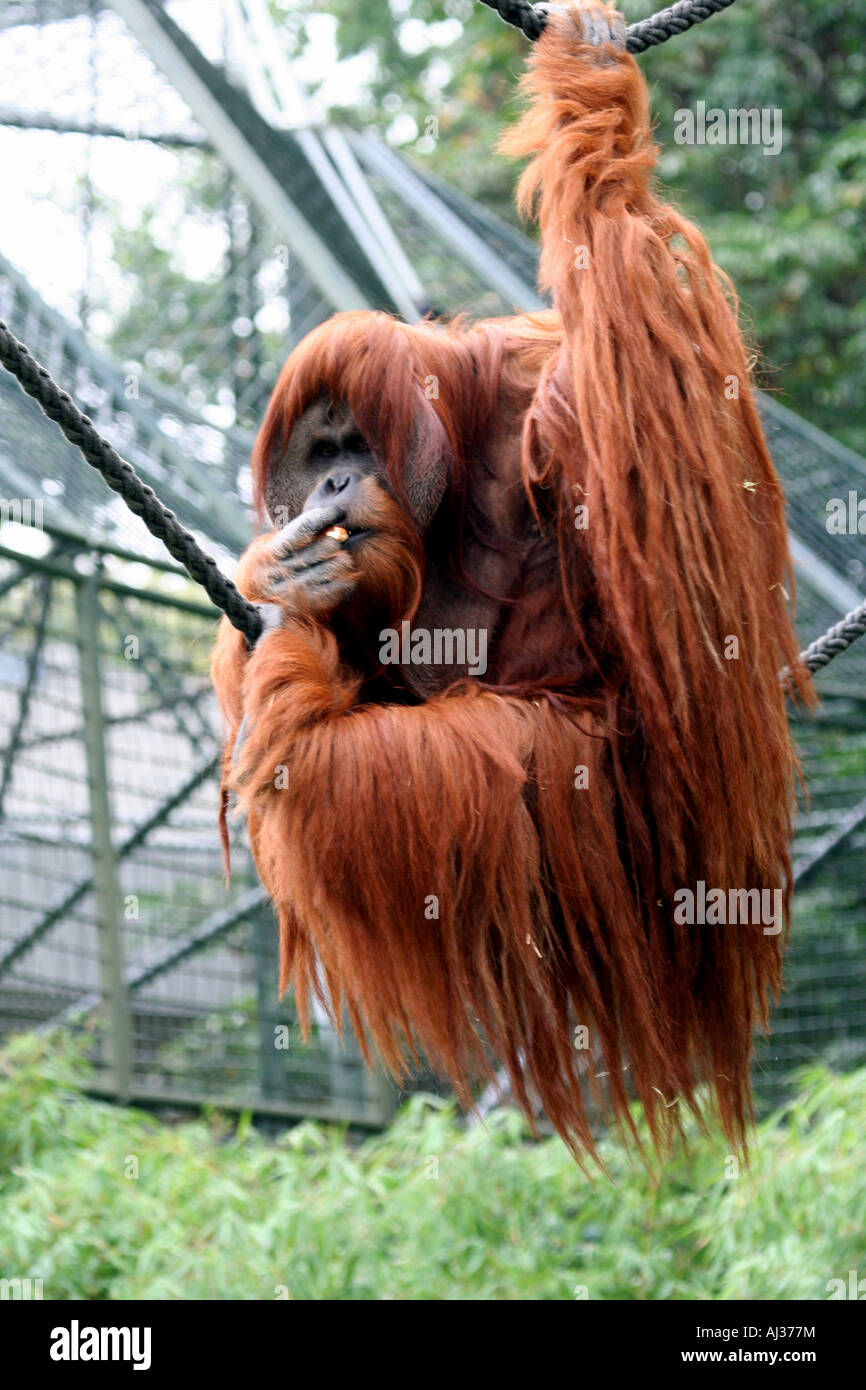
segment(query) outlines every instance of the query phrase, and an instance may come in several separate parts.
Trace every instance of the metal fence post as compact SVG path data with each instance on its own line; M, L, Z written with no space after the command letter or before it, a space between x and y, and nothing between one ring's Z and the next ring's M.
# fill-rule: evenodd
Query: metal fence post
M344 1011L342 1042L336 1029L329 1023L323 1026L322 1035L329 1061L329 1075L332 1104L337 1114L346 1107L361 1111L370 1124L385 1125L397 1106L397 1092L393 1083L379 1065L371 1072L364 1062L357 1038Z
M393 1082L379 1063L372 1071L364 1067L363 1078L364 1098L371 1121L385 1126L392 1117L399 1103L398 1092Z
M101 612L99 598L100 571L96 568L75 582L81 697L85 740L91 824L91 849L94 871L94 894L99 946L100 987L103 1011L107 1026L105 1060L118 1101L127 1099L130 1090L131 1038L129 1003L125 984L122 933L122 902L114 850L106 752L100 644Z
M286 1052L276 1047L275 1027L288 1021L280 1007L277 995L278 983L278 945L276 925L270 904L265 903L251 913L252 941L256 985L259 1040L259 1089L264 1099L284 1098L287 1088Z

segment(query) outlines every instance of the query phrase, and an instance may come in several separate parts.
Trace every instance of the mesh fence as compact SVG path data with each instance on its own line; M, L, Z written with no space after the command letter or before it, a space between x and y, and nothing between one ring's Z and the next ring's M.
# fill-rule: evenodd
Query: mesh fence
M105 1093L166 1103L248 1106L280 1118L314 1113L380 1124L394 1105L395 1093L379 1076L366 1074L350 1034L345 1048L322 1017L303 1045L290 1001L276 1002L275 929L237 825L231 887L225 889L216 826L217 717L205 670L215 617L183 578L161 563L160 548L5 375L0 374L0 789L0 1034L61 1023L87 1036ZM285 354L332 309L310 269L226 166L185 103L114 11L90 0L8 0L0 9L0 158L5 170L0 312L211 552L227 563L249 537L249 457L252 435ZM786 1086L791 1069L821 1057L844 1067L866 1060L866 903L862 867L866 836L865 639L818 679L827 700L817 719L795 722L809 792L799 809L795 864L800 879L784 994L755 1065L759 1095L768 1104ZM467 199L362 135L348 142L381 209L436 309L498 314L531 299L536 252L533 244ZM864 462L768 400L764 407L771 446L789 496L792 530L813 557L798 596L803 645L836 620L864 574L860 533L828 536L825 502L863 484ZM202 6L179 1L167 10L201 40L211 61L231 64L220 26L201 22ZM285 132L273 131L273 160L292 174ZM320 189L315 208L302 208L328 237Z
M106 557L98 569L65 540L40 561L0 561L0 1032L62 1024L91 1031L107 1092L177 1104L207 1101L283 1114L314 1113L374 1123L384 1118L396 1098L381 1077L367 1075L351 1035L344 1048L324 1019L316 1019L309 1044L302 1043L291 1002L277 1003L276 927L253 872L241 825L232 826L232 886L225 888L216 824L216 777L219 725L206 670L214 620L190 593L159 593L166 576L153 572L153 593L131 591L128 563ZM822 1057L841 1066L866 1061L866 903L862 867L866 836L866 733L863 697L831 692L818 719L796 724L809 793L800 810L795 866L802 876L788 958L786 991L775 1013L771 1038L760 1045L755 1079L764 1100L775 1100L793 1068ZM824 848L854 814L851 832L822 860Z
M277 1001L276 929L270 910L256 881L240 827L235 827L231 887L226 888L216 827L218 720L207 674L213 619L191 599L129 594L118 563L80 574L68 549L51 551L52 570L27 571L0 560L0 585L18 579L3 597L0 717L4 753L0 783L0 1031L62 1024L90 1031L106 1092L161 1102L250 1106L277 1115L319 1114L373 1124L385 1119L393 1099L388 1085L366 1071L351 1036L345 1047L321 1018L304 1045L291 1003Z

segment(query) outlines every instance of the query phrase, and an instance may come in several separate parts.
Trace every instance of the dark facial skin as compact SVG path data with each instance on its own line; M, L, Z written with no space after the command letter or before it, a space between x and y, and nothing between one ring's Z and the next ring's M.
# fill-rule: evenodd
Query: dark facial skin
M368 479L386 491L391 491L372 450L358 428L347 405L322 396L306 409L294 428L284 454L271 463L265 491L265 503L273 524L280 529L306 508L327 498L333 500L342 490L347 511L354 505L355 485L359 479ZM424 533L435 517L447 493L448 473L446 462L436 451L425 451L417 441L402 464L401 485L407 509L419 531ZM313 496L321 486L321 491L313 502Z
M385 482L374 455L345 404L321 398L308 407L295 426L284 454L272 461L264 500L276 532L267 542L273 564L265 579L274 599L301 614L311 614L331 626L345 654L360 671L371 665L379 648L370 638L386 621L401 592L392 588L393 556L412 536L411 523Z
M353 512L359 505L362 479L371 478L383 485L373 454L357 427L347 406L321 397L307 409L293 430L285 455L273 464L266 489L266 504L272 523L280 530L303 511L322 508L337 512L345 524L350 523Z
M368 608L359 589L360 577L382 524L377 497L395 501L373 454L346 405L323 396L308 407L293 429L285 454L271 461L265 493L266 507L277 534L272 543L274 566L271 581L275 595L297 594L300 605L331 624L343 647L350 635L359 668L376 657L381 614ZM463 572L471 581L468 587L454 572L453 549L460 527L447 495L446 462L412 455L406 461L404 483L413 522L425 540L425 580L415 625L430 629L459 627L484 629L493 640L501 619L500 595L511 595L518 584L521 560L515 546L491 547L466 534L463 549ZM504 415L489 440L490 457L497 465L480 471L479 501L483 514L497 517L504 537L526 537L531 529L520 479L520 420ZM424 699L463 674L458 667L408 667L401 672L406 685ZM334 525L344 526L351 535L339 542L325 534Z

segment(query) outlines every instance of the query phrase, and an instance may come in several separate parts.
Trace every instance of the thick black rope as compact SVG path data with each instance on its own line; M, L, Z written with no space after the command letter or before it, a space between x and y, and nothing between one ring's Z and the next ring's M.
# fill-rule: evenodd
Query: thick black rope
M170 509L160 502L151 488L140 479L133 468L98 432L93 424L0 319L0 361L91 464L177 560L252 645L262 633L261 614L219 570L214 559L206 554ZM660 43L732 4L735 0L679 0L672 7L627 28L627 49L634 53ZM505 20L521 29L531 39L538 39L545 28L548 5L535 6L527 0L481 0ZM858 614L852 614L809 649L820 667L862 633L862 627L845 641L846 625L854 621Z
M261 634L263 623L260 613L219 570L214 559L206 554L169 508L160 502L151 488L140 479L131 464L124 460L5 324L0 319L0 361L92 465L178 561L253 645ZM641 53L728 7L735 0L679 0L673 6L627 28L627 51ZM819 671L866 632L866 601L812 643L799 656L808 671ZM532 4L527 0L480 0L534 41L543 33L549 6ZM780 675L785 682L790 674L786 668Z
M866 632L866 601L850 612L834 626L814 641L800 655L800 659L807 669L814 672L825 667L838 655L849 647Z
M214 559L205 553L172 511L165 506L131 466L96 429L92 422L16 337L4 322L0 319L0 362L18 381L24 391L36 400L45 414L58 425L68 440L77 447L87 462L101 473L110 488L119 494L133 513L140 516L152 534L164 543L169 552L205 590L212 601L253 644L261 634L262 622L259 612L219 569Z
M221 609L253 646L261 633L263 625L261 614L219 570L214 559L206 554L169 508L164 506L126 460L99 434L92 422L57 384L4 323L0 319L0 361L89 462L142 520L197 583L202 585L217 608ZM820 670L866 632L866 602L862 603L799 655L808 671ZM786 682L790 675L786 668L780 678Z
M674 5L627 27L627 51L634 54L660 44L730 6L735 0L679 0ZM850 612L838 623L800 653L800 660L809 671L819 671L866 632L866 602ZM549 10L561 7L542 3L537 5L527 0L480 0L483 4L496 11L504 21L521 29L530 40L537 40L544 31ZM780 674L784 684L790 679L790 671L786 668Z
M730 6L735 0L678 0L678 2L648 18L628 26L626 47L629 53L640 53L677 35ZM559 7L546 4L534 5L528 0L480 0L484 4L496 11L504 21L521 29L530 40L537 40L545 30L548 11Z

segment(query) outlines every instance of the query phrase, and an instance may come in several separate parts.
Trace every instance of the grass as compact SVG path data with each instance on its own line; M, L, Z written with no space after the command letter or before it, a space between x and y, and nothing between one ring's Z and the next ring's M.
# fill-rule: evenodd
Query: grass
M464 1129L445 1103L416 1096L387 1132L354 1148L339 1131L305 1123L271 1143L244 1121L231 1127L217 1116L170 1127L136 1111L109 1106L86 1097L87 1067L67 1042L22 1037L0 1056L0 1278L42 1278L45 1299L333 1299L823 1299L830 1279L866 1276L866 1184L863 1179L863 1136L866 1131L866 1069L839 1076L820 1069L801 1076L798 1098L758 1127L748 1169L733 1162L722 1140L688 1129L688 1141L652 1176L633 1159L632 1146L609 1139L602 1147L610 1178L581 1174L558 1140L532 1143L513 1112L496 1113L485 1128Z

